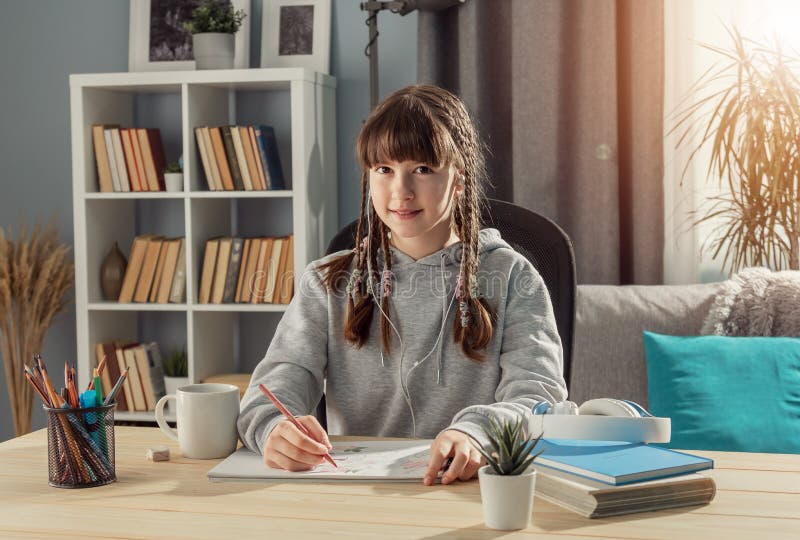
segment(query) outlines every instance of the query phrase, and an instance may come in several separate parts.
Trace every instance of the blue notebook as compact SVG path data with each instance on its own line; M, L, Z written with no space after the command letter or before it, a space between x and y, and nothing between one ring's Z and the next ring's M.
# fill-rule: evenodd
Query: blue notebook
M567 440L547 440L541 439L534 451L545 450L536 460L537 464L614 485L619 485L672 476L713 468L713 460L686 453L649 445L645 443L633 443L613 441Z

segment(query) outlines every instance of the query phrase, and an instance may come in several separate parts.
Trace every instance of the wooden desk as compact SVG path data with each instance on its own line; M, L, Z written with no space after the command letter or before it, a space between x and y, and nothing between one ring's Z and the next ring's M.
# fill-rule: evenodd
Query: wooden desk
M116 483L97 488L70 490L48 486L46 439L44 430L0 444L0 538L243 539L247 538L370 539L486 539L505 538L598 539L745 539L773 540L787 538L800 539L800 455L784 455L696 452L714 458L718 493L711 505L591 520L536 499L531 529L514 532L492 531L483 524L478 481L426 487L420 484L248 483L209 483L205 473L219 462L182 459L176 446L155 428L116 427ZM153 463L144 459L147 447L159 444L170 446L172 461Z

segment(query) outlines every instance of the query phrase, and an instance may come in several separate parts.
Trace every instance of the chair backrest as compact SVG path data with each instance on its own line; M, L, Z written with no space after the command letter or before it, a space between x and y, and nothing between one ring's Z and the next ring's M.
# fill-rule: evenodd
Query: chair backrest
M562 229L551 220L531 210L497 199L487 199L482 218L482 228L489 227L498 229L502 237L510 246L528 259L541 275L548 289L553 306L558 330L562 341L564 361L564 375L568 388L570 383L576 289L576 276L574 252L570 239ZM340 230L328 245L327 254L354 248L358 221L355 220Z

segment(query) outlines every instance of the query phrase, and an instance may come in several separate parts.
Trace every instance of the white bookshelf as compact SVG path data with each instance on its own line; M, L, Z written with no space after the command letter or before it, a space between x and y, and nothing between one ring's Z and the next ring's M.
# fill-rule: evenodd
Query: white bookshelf
M303 267L321 255L338 228L335 130L335 78L301 68L255 69L70 75L74 242L76 289L77 362L80 381L88 381L94 361L94 343L115 340L158 341L165 356L171 349L186 347L190 382L198 382L212 374L249 370L262 356L287 305L197 304L197 294L205 241L213 236L294 236L295 295ZM274 126L287 190L209 192L194 135L195 125L262 124ZM118 124L124 127L159 127L169 163L184 155L184 191L175 193L99 193L91 130L92 124ZM128 259L134 236L147 233L186 238L186 302L181 304L119 303L102 300L99 266L115 240ZM116 412L117 420L153 420L153 412Z

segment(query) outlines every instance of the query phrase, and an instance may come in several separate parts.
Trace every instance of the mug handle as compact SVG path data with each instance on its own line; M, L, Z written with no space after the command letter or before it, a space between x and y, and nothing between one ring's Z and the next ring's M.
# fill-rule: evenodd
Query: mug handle
M176 441L178 441L177 431L168 425L164 416L164 408L169 399L177 400L175 394L168 394L159 399L155 408L155 418L160 428L167 436Z

